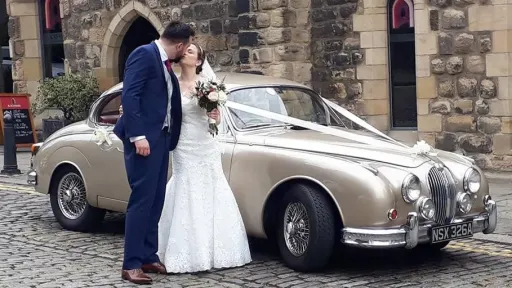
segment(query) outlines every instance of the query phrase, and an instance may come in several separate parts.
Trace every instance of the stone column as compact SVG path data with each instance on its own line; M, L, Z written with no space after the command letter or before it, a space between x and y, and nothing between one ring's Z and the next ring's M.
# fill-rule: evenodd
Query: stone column
M8 27L13 58L13 77L14 85L13 89L15 93L28 93L32 96L36 96L39 83L42 77L42 68L40 30L39 16L36 1L7 0L7 11L10 17Z

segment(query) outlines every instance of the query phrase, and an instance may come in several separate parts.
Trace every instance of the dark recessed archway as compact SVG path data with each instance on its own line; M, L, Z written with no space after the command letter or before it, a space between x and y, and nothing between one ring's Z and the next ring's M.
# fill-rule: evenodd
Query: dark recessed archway
M388 0L389 59L390 83L391 117L391 124L392 128L405 129L413 129L417 127L416 75L415 62L414 5L412 0Z
M147 20L143 17L138 16L134 21L124 36L123 40L121 44L119 55L119 80L122 81L124 76L124 70L126 61L131 52L139 46L150 43L152 41L159 38L159 34L155 27Z

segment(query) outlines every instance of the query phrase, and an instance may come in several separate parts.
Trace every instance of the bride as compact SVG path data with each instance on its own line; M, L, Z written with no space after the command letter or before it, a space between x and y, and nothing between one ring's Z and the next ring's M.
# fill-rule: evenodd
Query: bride
M203 50L197 44L191 44L179 63L181 74L179 78L183 114L181 132L177 147L172 152L172 176L167 185L164 205L159 224L158 255L168 273L188 273L209 270L213 268L223 268L240 266L252 262L245 227L236 201L223 172L220 146L208 131L208 117L205 111L197 105L197 100L191 96L195 93L196 81L205 81L216 77L207 61Z

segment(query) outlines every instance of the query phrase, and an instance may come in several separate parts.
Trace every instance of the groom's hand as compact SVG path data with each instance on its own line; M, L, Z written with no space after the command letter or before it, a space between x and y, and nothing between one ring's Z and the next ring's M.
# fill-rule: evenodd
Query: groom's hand
M134 142L136 149L136 153L142 156L148 156L150 153L150 147L148 142L146 139L142 139Z

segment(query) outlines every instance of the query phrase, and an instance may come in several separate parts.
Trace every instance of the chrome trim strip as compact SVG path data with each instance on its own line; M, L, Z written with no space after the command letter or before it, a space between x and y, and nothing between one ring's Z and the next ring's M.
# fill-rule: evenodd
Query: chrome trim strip
M354 246L364 248L394 248L403 247L407 249L411 249L415 247L419 244L429 243L431 239L429 232L433 225L432 223L419 224L418 220L418 216L416 212L411 212L408 215L406 224L400 227L378 228L346 228L342 229L342 233L341 242L349 246ZM464 222L472 220L473 224L472 228L473 234L482 232L486 234L492 233L495 229L497 220L496 207L494 201L489 200L488 204L489 210L478 215L459 217L452 220L451 224Z

